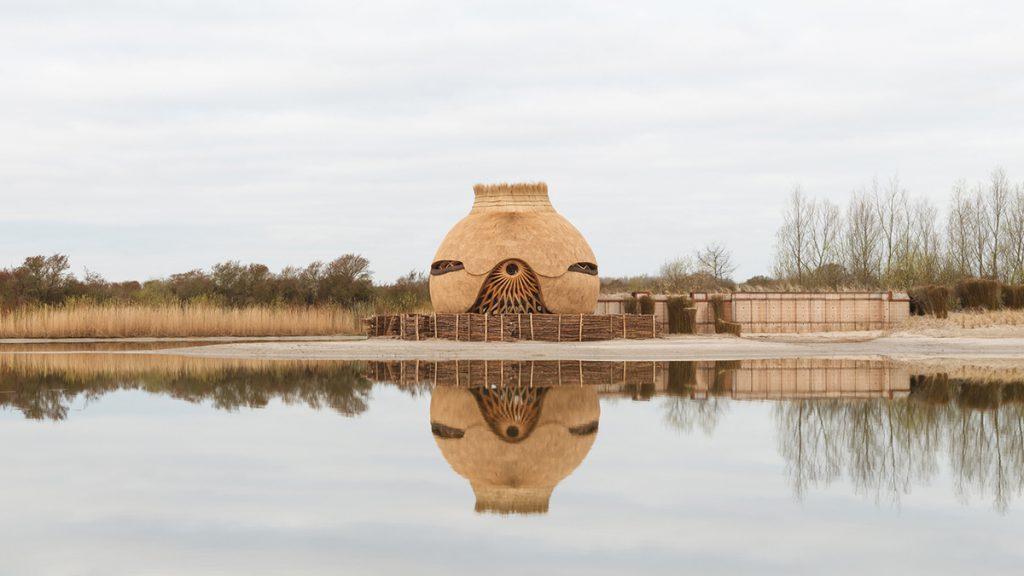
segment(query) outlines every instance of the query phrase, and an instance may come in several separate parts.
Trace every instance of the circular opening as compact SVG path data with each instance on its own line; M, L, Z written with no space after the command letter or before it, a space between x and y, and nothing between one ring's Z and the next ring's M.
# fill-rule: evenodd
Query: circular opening
M513 276L517 274L519 270L518 264L514 263L508 263L506 266L506 270L507 274Z
M507 427L506 431L506 435L510 438L517 438L519 434L519 430L517 426L512 425Z

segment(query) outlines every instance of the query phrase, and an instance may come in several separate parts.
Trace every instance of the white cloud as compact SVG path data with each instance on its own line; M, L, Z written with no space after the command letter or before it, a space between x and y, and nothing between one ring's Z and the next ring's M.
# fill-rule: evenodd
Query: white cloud
M759 3L415 3L100 2L0 3L0 201L0 264L11 265L28 253L59 251L113 278L149 277L232 257L280 266L357 250L369 257L381 279L426 266L441 235L469 206L474 181L545 179L556 203L588 235L607 274L654 271L661 261L715 238L732 245L743 277L767 270L780 205L793 182L838 200L876 175L898 173L911 191L942 201L955 178L981 179L997 164L1023 179L1024 51L1017 39L1022 7L1013 2ZM168 237L156 254L148 227Z

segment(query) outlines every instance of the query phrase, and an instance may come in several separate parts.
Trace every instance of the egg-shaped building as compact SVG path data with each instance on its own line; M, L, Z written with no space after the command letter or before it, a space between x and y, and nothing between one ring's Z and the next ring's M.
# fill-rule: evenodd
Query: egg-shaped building
M474 186L475 198L471 212L451 229L437 250L430 272L430 294L435 312L498 314L526 313L587 314L594 312L599 292L598 270L595 256L581 233L552 207L545 183L478 185Z

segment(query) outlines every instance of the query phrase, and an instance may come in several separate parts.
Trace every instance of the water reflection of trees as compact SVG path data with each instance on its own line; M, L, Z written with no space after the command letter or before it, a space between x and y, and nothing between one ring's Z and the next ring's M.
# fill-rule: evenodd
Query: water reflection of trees
M858 492L894 503L915 484L927 483L938 473L940 456L945 453L957 492L964 499L974 497L991 498L996 510L1006 510L1012 498L1024 489L1024 383L975 383L939 377L914 377L910 397L899 399L810 399L778 402L774 407L779 451L786 463L787 474L798 497L811 486L826 486L845 475Z
M910 395L890 399L888 393L872 397L781 398L772 403L778 450L785 463L787 476L798 499L812 487L824 487L845 478L853 485L855 492L894 505L917 484L927 483L937 476L943 463L949 467L957 494L966 501L971 498L990 499L997 510L1005 511L1014 497L1024 492L1024 382L980 380L935 375L910 377ZM698 429L710 435L728 411L734 390L728 384L740 366L733 362L704 363L702 369L690 361L670 364L663 413L668 424L686 433ZM703 369L704 386L698 385L696 371ZM707 380L709 371L713 374L713 382Z
M664 402L666 421L673 427L688 434L698 427L705 435L710 435L728 410L729 401L722 396L725 391L722 377L726 371L735 367L733 362L717 362L714 366L714 381L709 387L709 393L700 397L694 397L690 392L697 384L697 364L693 362L670 362L667 369L666 387L667 397Z
M275 399L287 404L304 404L316 409L332 409L343 415L358 415L367 409L372 386L359 365L327 362L289 362L185 361L168 357L119 357L104 365L102 355L72 357L6 357L0 364L0 408L13 408L31 419L63 420L68 417L70 407L79 401L90 401L111 392L125 390L139 390L196 403L207 402L219 409L262 408Z

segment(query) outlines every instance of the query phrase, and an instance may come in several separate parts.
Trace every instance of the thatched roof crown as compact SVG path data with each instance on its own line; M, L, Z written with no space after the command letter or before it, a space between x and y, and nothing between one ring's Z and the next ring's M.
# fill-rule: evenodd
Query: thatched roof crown
M549 199L547 185L543 181L533 183L516 183L478 184L474 185L475 198L471 213L477 213L491 211L554 211Z

